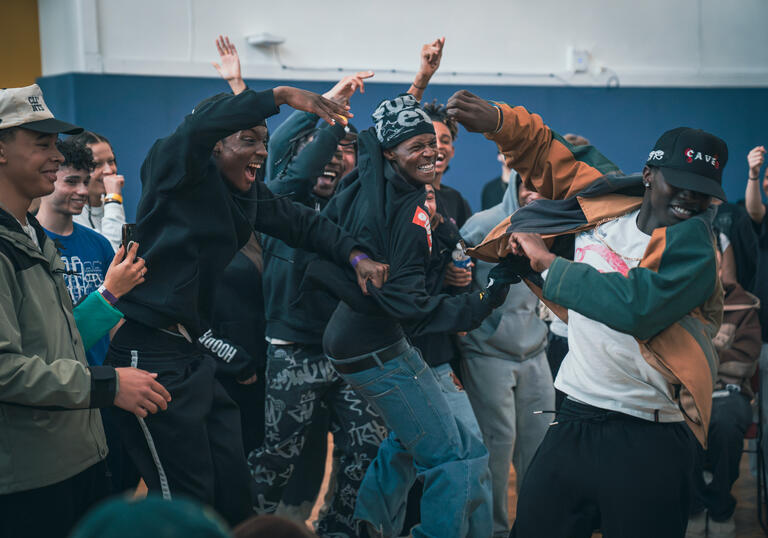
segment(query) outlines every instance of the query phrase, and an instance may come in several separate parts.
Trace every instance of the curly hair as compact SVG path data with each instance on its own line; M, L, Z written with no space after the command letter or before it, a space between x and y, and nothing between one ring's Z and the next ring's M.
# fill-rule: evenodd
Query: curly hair
M446 107L438 103L436 99L435 99L430 103L423 105L423 109L432 120L433 121L437 121L443 123L448 129L452 136L452 140L455 141L458 135L458 126L456 120L448 116Z
M57 140L56 145L58 150L64 157L64 162L60 164L63 167L70 167L77 170L82 170L90 172L95 168L95 164L92 151L85 144L79 143L73 137L66 140Z

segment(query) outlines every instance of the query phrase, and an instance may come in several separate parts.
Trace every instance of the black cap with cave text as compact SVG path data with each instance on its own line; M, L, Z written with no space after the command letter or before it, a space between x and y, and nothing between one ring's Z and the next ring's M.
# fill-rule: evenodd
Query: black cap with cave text
M649 154L646 165L662 168L662 173L666 182L675 187L703 193L726 201L726 196L722 188L722 173L728 159L728 145L720 138L702 130L685 127L679 127L663 133Z

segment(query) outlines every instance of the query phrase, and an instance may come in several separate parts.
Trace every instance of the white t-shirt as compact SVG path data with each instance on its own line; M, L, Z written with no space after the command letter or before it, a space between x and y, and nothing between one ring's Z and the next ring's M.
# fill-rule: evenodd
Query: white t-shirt
M663 376L646 362L634 337L614 330L569 309L568 333L569 351L562 364L554 385L573 399L599 408L613 410L648 420L667 422L683 421L683 417L672 397L672 389ZM638 266L651 237L638 229L636 222L638 210L578 235L575 240L575 261L589 264L601 272L620 272L626 276L630 269Z

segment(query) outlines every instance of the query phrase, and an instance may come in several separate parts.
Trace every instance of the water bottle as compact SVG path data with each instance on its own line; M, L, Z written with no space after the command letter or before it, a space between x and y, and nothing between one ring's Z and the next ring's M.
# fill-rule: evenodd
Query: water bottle
M465 269L469 268L471 262L471 258L467 255L465 250L463 241L459 241L456 246L451 255L453 264L458 268Z

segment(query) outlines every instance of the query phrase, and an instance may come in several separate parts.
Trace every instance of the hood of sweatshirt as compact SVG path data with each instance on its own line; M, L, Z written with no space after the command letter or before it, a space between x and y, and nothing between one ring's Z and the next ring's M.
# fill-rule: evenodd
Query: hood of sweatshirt
M510 291L504 304L487 317L479 327L460 340L465 354L488 356L520 361L532 357L544 350L546 344L547 326L538 316L537 311L538 299L523 282L511 285ZM516 177L517 173L513 171L508 187L501 203L473 215L460 230L461 234L468 246L479 244L496 225L519 209L518 192ZM479 289L487 286L489 273L495 264L477 260L473 281Z

